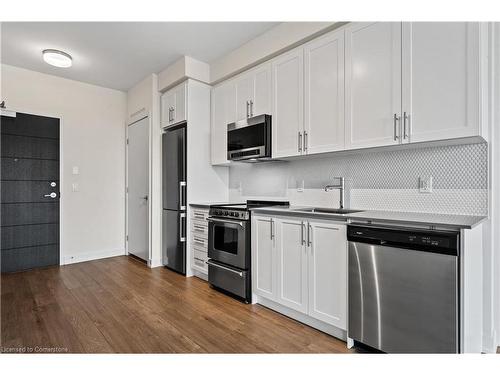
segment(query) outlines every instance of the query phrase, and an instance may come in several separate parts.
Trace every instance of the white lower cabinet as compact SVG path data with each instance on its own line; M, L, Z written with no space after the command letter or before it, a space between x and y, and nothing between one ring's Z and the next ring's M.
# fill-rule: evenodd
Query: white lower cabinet
M274 249L275 241L275 222L273 218L267 217L257 217L253 220L252 227L252 247L255 251L252 252L253 286L254 293L273 300L276 298L276 275L274 267L275 263L275 253Z
M292 217L275 217L254 215L252 219L252 283L253 293L257 295L341 329L346 329L347 313L347 244L345 224L331 221Z
M276 241L277 267L276 271L277 275L277 301L281 304L307 314L308 307L307 266L307 249L305 239L305 225L304 221L290 218L281 218L276 220Z
M347 296L347 252L346 225L326 222L316 222L312 221L308 223L309 265L308 269L309 301L309 315L315 318L343 329L347 329L347 310L346 306Z

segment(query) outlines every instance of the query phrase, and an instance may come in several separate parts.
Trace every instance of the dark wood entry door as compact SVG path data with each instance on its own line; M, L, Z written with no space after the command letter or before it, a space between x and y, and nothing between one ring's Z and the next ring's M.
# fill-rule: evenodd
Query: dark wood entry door
M1 272L12 272L59 264L59 183L59 119L19 113L15 117L1 116L1 247Z

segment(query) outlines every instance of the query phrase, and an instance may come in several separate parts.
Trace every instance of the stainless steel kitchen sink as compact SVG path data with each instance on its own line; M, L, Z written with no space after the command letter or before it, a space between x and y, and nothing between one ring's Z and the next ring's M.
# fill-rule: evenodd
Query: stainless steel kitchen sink
M363 212L360 210L340 209L318 208L320 207L311 207L309 208L305 208L297 209L297 211L315 213L339 214L348 214L352 213Z

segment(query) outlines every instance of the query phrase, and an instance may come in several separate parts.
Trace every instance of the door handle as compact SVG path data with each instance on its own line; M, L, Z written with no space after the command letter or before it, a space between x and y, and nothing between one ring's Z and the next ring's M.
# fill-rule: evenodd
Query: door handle
M147 201L148 199L148 195L144 195L146 196L143 197L141 198Z
M222 223L235 224L241 226L243 229L244 227L244 223L240 221L227 220L214 218L213 217L209 217L209 218L205 219L210 222L215 222Z
M406 139L408 137L407 126L407 120L409 120L407 112L404 112L403 117L403 139Z
M182 242L186 242L185 234L182 232L184 232L184 228L185 226L183 225L185 221L186 215L185 213L181 213L180 215L179 226L179 241Z
M302 134L299 130L298 135L298 152L301 153L302 151Z
M394 141L397 141L398 137L399 138L397 134L397 122L398 122L400 118L398 117L396 113L395 113L393 118L394 128Z
M54 192L49 193L51 194L45 194L44 197L48 197L53 198L53 199L57 197L57 194Z
M185 211L186 210L185 199L185 194L183 194L183 191L186 185L186 182L184 181L180 181L179 184L179 208L181 211Z
M220 265L210 260L209 259L206 263L206 264L231 272L240 276L241 277L243 277L243 272L238 271L231 269L231 268Z

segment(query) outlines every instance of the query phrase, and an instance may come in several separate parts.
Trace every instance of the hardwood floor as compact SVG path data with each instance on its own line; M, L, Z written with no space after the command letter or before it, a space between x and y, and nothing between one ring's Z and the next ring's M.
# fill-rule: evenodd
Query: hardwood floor
M212 289L207 283L194 277L186 278L164 268L151 269L134 260L124 256L101 260L11 274L1 274L1 346L4 351L53 351L57 352L118 353L347 353L346 343L258 305L245 305Z

